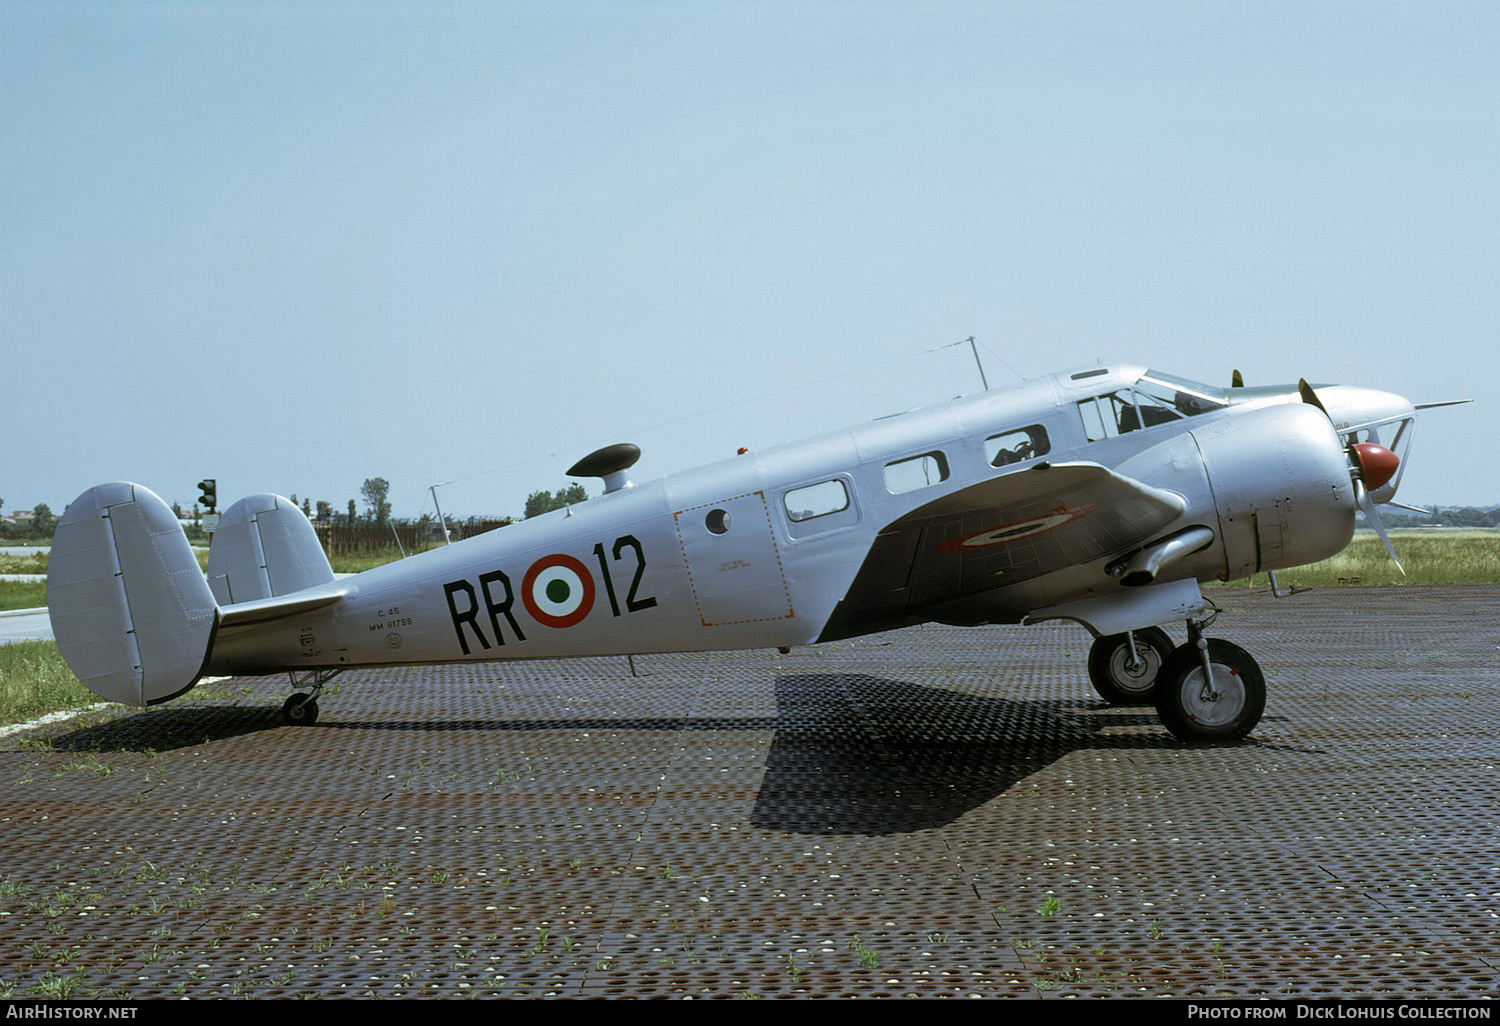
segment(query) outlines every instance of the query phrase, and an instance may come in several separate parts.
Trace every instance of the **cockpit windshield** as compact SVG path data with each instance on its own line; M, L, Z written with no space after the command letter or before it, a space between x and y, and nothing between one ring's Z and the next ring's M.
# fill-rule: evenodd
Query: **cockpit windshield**
M1226 390L1148 369L1136 386L1137 391L1169 404L1184 416L1192 416L1197 414L1225 408L1229 405Z
M1227 407L1228 401L1224 390L1153 371L1148 371L1132 386L1089 398L1078 403L1086 435L1092 441L1110 438Z

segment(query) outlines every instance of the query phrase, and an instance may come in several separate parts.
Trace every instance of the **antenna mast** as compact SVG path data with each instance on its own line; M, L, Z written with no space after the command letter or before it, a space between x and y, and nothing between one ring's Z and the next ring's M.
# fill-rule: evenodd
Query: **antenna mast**
M970 336L965 340L970 344L973 355L980 374L983 387L985 391L988 391L988 383L977 350L977 344L974 336Z

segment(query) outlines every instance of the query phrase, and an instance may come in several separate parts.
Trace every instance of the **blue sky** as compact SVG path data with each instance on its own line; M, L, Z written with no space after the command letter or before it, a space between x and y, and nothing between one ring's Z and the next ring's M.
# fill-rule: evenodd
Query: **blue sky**
M1106 358L1222 383L1237 366L1253 384L1307 379L1385 387L1420 401L1488 397L1500 324L1500 4L1444 2L1071 2L81 3L12 1L0 7L0 319L10 451L0 464L5 509L63 505L94 482L131 478L188 505L202 476L217 477L221 502L267 489L345 504L368 476L389 478L397 516L432 509L426 486L459 478L438 493L447 512L518 512L528 490L557 487L574 458L612 440L642 445L639 479L978 389L967 348L933 349L976 335L993 385ZM1500 502L1491 474L1494 401L1429 414L1419 428L1401 498L1442 503Z

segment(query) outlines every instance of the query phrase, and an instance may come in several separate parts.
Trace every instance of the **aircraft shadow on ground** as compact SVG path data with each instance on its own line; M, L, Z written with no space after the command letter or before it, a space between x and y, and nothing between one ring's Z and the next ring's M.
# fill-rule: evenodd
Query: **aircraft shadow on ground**
M48 738L49 746L56 751L169 751L252 734L281 726L278 709L270 707L204 707L179 706L130 711L100 723L94 723L73 731Z
M778 724L752 821L757 828L824 834L909 832L946 825L1003 793L1023 779L1075 751L1108 747L1161 747L1173 744L1168 735L1100 737L1102 727L1158 723L1152 709L1110 710L1100 702L1026 701L980 696L862 674L810 674L777 679Z
M1018 782L1076 751L1178 747L1148 707L1113 709L1098 701L1025 701L977 695L858 673L784 675L775 681L776 715L430 719L343 719L331 708L317 725L285 729L299 731L348 730L474 731L491 733L560 732L774 732L750 822L762 829L811 834L902 833L944 826L1009 790ZM59 751L169 751L284 727L274 706L161 708L120 717L52 738L50 747ZM1105 727L1152 726L1153 731L1101 734Z

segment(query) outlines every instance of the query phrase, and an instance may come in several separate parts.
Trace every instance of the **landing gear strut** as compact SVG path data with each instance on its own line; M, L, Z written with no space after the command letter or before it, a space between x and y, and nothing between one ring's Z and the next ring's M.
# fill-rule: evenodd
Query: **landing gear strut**
M1162 667L1173 652L1173 644L1166 632L1156 626L1098 638L1091 648L1087 661L1090 680L1097 693L1111 705L1144 705L1152 703Z
M317 721L319 710L317 697L325 683L342 672L342 668L308 670L306 671L289 671L292 688L297 689L309 688L307 693L295 693L288 697L281 707L281 718L286 725L310 726Z
M1203 638L1202 629L1211 621L1188 621L1189 641L1173 651L1161 668L1155 702L1160 720L1174 736L1187 741L1230 741L1244 738L1258 723L1264 710L1265 686L1261 670L1249 653L1227 641Z

